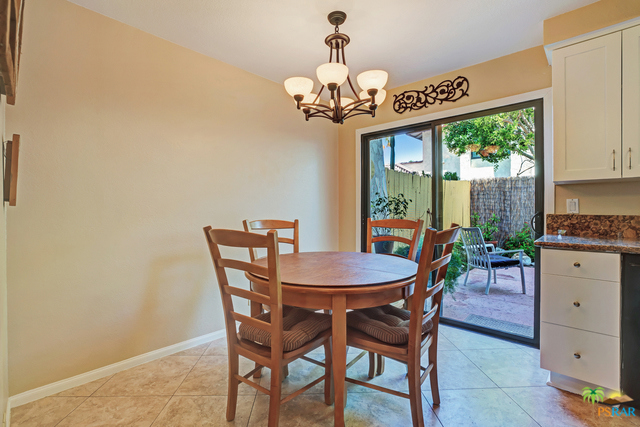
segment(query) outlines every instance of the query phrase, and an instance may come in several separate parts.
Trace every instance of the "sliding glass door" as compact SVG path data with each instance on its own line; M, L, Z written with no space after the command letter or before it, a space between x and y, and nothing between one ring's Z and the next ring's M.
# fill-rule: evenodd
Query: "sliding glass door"
M362 236L366 236L366 219L389 217L391 212L409 219L424 219L426 226L442 229L456 223L465 228L463 236L456 245L447 276L441 314L442 322L535 345L539 343L539 275L537 269L538 254L532 242L542 231L543 194L542 129L542 101L539 100L362 136ZM404 255L408 249L398 246L379 250ZM405 211L390 211L389 206L406 205Z
M424 220L426 226L433 226L433 193L434 189L433 170L433 142L431 126L420 126L396 131L390 131L369 135L363 145L363 164L367 165L366 178L363 182L363 224L366 237L366 218L378 219L393 218L401 219ZM404 256L408 255L408 246L398 242L377 242L373 249L377 253L393 253ZM373 235L384 231L374 229ZM393 231L401 235L403 231ZM363 239L363 252L365 243Z

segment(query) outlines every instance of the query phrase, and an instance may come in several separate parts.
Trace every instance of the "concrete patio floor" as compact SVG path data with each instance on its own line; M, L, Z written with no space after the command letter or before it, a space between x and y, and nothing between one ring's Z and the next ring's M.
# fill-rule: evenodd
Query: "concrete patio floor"
M463 286L465 275L458 277L458 285L455 293L445 295L443 302L443 312L442 317L473 323L481 322L494 328L508 332L520 331L520 335L528 335L532 329L534 321L534 287L535 269L531 266L524 269L525 274L526 294L522 294L520 271L518 267L497 271L497 283L491 283L489 295L484 295L488 271L475 269L470 272L467 286Z

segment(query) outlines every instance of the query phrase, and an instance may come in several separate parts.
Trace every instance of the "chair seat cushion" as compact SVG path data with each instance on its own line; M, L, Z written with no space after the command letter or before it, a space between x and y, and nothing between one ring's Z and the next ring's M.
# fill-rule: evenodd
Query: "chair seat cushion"
M361 331L372 337L389 344L404 344L408 343L409 337L409 327L410 311L398 308L391 305L386 305L379 307L360 309L347 313L347 324L351 327ZM433 327L433 322L429 320L422 325L422 334L428 333Z
M494 255L490 254L489 256L492 267L505 267L519 265L520 263L519 259L513 259L506 257L498 255Z
M327 329L331 328L331 316L323 313L318 313L297 307L283 306L283 351L292 351L299 348ZM269 347L271 346L271 333L255 327L242 323L239 328L239 335L244 339ZM271 311L253 317L256 319L269 323L271 322Z

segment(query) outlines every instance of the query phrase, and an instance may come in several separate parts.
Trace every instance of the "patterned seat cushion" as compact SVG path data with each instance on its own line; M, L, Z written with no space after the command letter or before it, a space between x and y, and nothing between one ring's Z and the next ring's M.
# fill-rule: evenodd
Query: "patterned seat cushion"
M319 313L297 307L283 306L283 351L291 351L297 349L313 339L318 335L331 327L331 316L327 314ZM255 327L242 323L239 328L239 335L244 339L269 347L271 346L271 333ZM269 323L271 322L271 312L268 312L255 316L256 319Z
M347 322L348 326L361 331L368 335L386 343L395 345L408 343L409 337L409 326L410 312L390 305L385 306L355 310L347 313ZM433 321L429 320L422 326L422 334L428 333L433 327Z
M519 265L520 263L519 259L513 259L503 256L490 254L489 256L492 267L505 267Z

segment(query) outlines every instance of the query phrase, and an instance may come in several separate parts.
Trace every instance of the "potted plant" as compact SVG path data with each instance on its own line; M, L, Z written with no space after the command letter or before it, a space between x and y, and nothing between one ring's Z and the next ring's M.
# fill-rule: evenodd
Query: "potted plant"
M376 193L375 199L371 204L371 215L372 219L404 219L407 215L409 203L413 201L405 197L403 193L399 193L395 196L387 196ZM375 242L375 253L392 253L394 244L394 241L382 241L380 242ZM372 233L374 237L389 235L391 234L391 229L385 228L374 227Z

